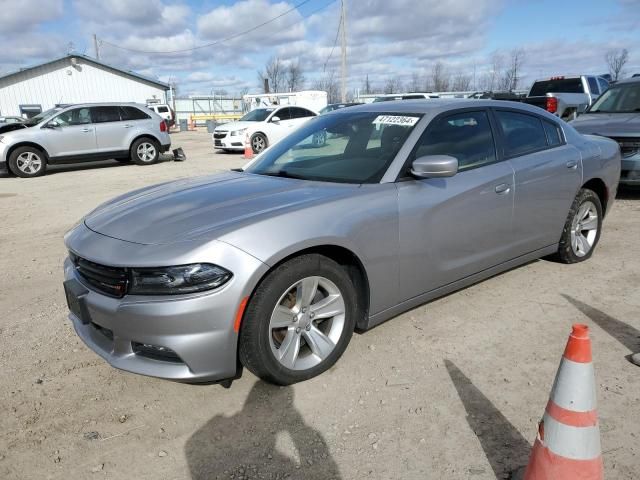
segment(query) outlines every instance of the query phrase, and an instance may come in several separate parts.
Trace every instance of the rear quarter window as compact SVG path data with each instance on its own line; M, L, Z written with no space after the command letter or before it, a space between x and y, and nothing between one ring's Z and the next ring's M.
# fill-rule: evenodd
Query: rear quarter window
M152 118L148 114L139 109L135 107L128 106L120 107L120 111L122 120L139 120Z
M551 147L555 147L563 144L562 135L560 131L560 127L553 122L543 121L543 127L545 131L547 137L548 145Z

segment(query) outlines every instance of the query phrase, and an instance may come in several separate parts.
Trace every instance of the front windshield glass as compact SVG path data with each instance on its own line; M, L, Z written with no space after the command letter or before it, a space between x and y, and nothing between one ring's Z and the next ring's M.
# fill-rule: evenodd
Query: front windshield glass
M348 112L316 117L287 137L266 150L258 161L246 169L249 173L320 181L346 183L378 183L420 118L421 114L406 114L362 112Z
M260 108L251 111L243 116L239 121L255 121L259 122L261 121L265 121L270 114L276 109L273 108Z
M33 126L39 123L43 120L63 110L64 109L60 107L56 107L40 113L29 119L24 122L24 125Z
M589 110L589 113L625 113L640 112L640 82L636 83L621 84L610 87L604 94L602 94Z

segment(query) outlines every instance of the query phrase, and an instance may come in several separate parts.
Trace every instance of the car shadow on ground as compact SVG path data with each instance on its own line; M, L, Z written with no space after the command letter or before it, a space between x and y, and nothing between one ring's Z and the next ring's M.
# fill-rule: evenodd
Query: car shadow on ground
M102 161L85 162L69 164L49 165L45 174L46 175L68 172L107 168L113 168L131 166L136 166L133 162L128 161L126 162L122 162L115 160L106 160ZM168 162L175 160L173 154L161 154L156 164Z
M319 432L307 424L295 407L292 388L275 386L259 381L254 384L240 412L232 416L219 415L211 419L191 436L185 446L185 452L192 480L209 480L221 478L292 479L328 480L341 478L337 465L331 457L327 444Z
M509 478L514 479L521 478L531 450L531 445L494 405L451 360L445 359L444 363L467 413L466 419L471 429L478 438L487 459L497 479Z
M632 326L605 313L566 294L562 294L563 297L592 321L632 352L626 357L629 361L631 355L640 351L640 331Z
M617 199L630 200L640 200L640 187L631 187L619 186L616 197Z

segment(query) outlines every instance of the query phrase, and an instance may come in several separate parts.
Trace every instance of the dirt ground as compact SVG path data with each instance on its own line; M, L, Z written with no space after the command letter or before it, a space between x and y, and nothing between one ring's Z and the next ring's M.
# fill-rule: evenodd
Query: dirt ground
M406 313L362 335L356 335L339 363L319 378L281 389L260 382L248 372L228 390L218 386L192 386L139 376L112 369L77 338L69 321L62 287L63 235L87 212L111 197L145 185L237 167L245 163L240 154L215 154L205 132L173 134L173 145L183 147L189 159L185 163L166 162L146 167L108 163L59 167L40 179L0 178L0 427L0 479L280 479L502 479L525 465L572 322L586 322L592 330L603 453L607 479L638 479L640 472L640 370L625 358L639 349L640 323L640 192L623 192L606 221L599 247L591 260L573 267L539 260Z

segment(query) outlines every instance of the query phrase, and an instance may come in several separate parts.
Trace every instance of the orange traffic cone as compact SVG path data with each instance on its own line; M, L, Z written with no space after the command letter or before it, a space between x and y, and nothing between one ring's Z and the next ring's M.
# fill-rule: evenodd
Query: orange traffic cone
M587 325L574 324L561 361L544 415L539 424L538 432L523 480L603 480L603 467L596 407L595 382L590 343Z
M253 157L253 150L251 146L248 134L245 134L244 154L244 158L247 159L252 159Z

